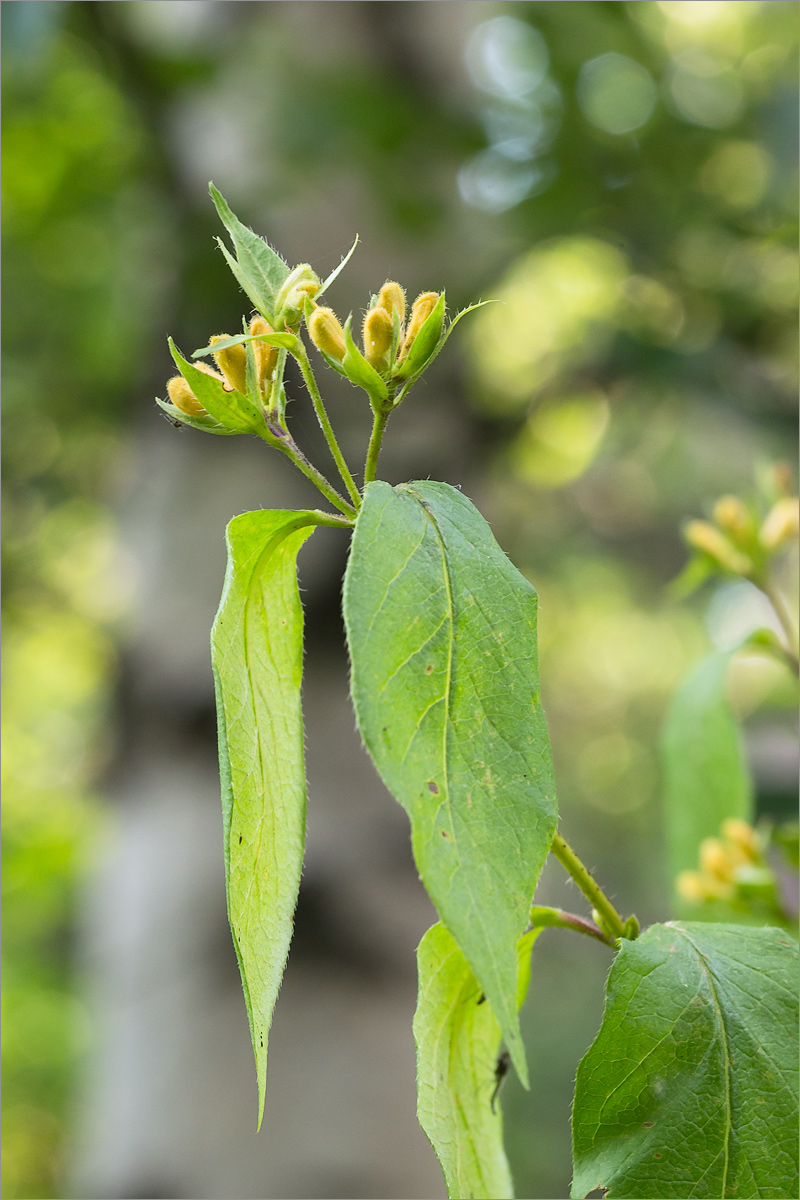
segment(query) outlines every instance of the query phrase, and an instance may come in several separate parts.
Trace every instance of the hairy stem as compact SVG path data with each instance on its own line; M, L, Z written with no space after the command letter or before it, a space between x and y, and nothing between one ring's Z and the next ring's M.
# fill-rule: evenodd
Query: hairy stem
M554 855L573 879L579 888L590 902L602 921L612 939L626 937L625 922L588 870L562 836L556 833L551 848Z
M780 591L769 578L761 578L754 581L759 588L769 600L777 616L786 637L786 645L783 649L785 659L795 674L800 674L800 664L796 647L797 641L797 635L790 611Z
M376 478L377 464L383 436L389 416L389 410L378 409L374 414L374 421L365 464L364 475L365 486Z
M321 473L305 456L288 433L280 426L270 423L264 439L287 456L303 475L313 483L326 499L342 512L348 518L355 517L356 509L344 499Z
M304 350L296 356L318 420L342 479L357 510L361 504L361 497L338 443L329 418L307 355Z
M554 927L567 928L594 938L606 945L615 948L614 940L606 934L592 921L578 915L566 912L560 909L546 906L533 906L530 911L530 923L532 927Z

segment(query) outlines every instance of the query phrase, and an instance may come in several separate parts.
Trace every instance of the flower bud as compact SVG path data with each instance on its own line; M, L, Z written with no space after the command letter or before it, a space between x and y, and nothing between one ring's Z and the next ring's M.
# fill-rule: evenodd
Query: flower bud
M312 314L308 322L309 335L316 346L330 357L341 362L346 354L346 343L342 326L332 309L325 307L317 307Z
M179 410L189 416L207 416L207 412L197 400L188 384L179 374L167 382L167 391L170 402Z
M363 336L364 354L369 364L380 373L388 369L393 337L393 320L388 310L383 307L375 307L367 312L363 325Z
M715 838L707 838L702 841L699 851L699 861L702 873L726 883L733 882L734 874L734 864L719 839Z
M747 538L752 531L752 520L744 504L736 495L726 495L717 500L713 512L714 521L736 541L740 541Z
M784 497L775 504L763 523L759 535L759 541L766 550L773 550L791 540L797 538L800 522L799 503L797 497Z
M309 264L299 264L289 275L281 287L276 298L275 309L276 323L291 326L297 325L303 314L306 300L314 297L322 286L319 277Z
M706 521L696 520L689 522L684 529L684 537L689 545L707 554L725 569L735 574L748 575L752 569L752 563L748 557L737 550L718 529Z
M761 858L761 853L757 835L754 829L746 821L736 818L730 818L722 822L721 830L724 840L743 853L743 856L751 862L759 862Z
M377 307L387 310L391 319L396 311L402 324L404 320L406 309L406 298L404 289L397 283L392 281L387 281L380 290L377 303Z
M213 358L226 380L227 390L235 390L246 396L247 392L246 369L247 356L243 346L239 344L224 349L214 353ZM227 339L229 335L216 335L210 338L210 346Z
M267 385L271 382L279 354L278 348L257 340L252 343L255 361L257 378L260 390L264 391ZM251 321L249 328L250 334L262 336L271 334L275 332L272 326L262 316L255 316Z
M686 870L679 874L676 880L676 889L681 898L693 904L701 904L707 899L707 893L703 878L698 871Z
M439 294L432 292L427 292L419 295L412 306L408 329L397 360L403 360L407 355L418 333L439 300Z

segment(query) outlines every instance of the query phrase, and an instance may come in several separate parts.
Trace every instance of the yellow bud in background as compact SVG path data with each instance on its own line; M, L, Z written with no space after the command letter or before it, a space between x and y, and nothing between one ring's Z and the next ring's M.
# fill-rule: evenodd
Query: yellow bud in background
M397 360L405 359L418 333L439 300L439 294L434 292L427 292L419 295L412 306L408 329Z
M242 345L236 345L214 353L213 356L216 363L225 378L228 390L236 390L245 395L247 394L246 369L246 351ZM210 345L229 339L230 335L215 335L210 340Z
M188 384L179 374L167 382L167 391L170 402L179 410L189 416L208 416L207 412L197 400Z
M387 281L380 290L377 306L386 310L391 318L396 311L402 324L405 318L406 304L405 290L397 282Z
M759 862L761 858L760 846L756 832L748 823L743 820L735 818L729 818L722 823L721 830L724 839L734 847L741 851L744 857L751 862Z
M713 512L714 521L736 540L746 539L752 532L752 519L745 506L738 496L726 495L717 500Z
M363 337L364 353L367 360L379 373L388 368L393 336L393 323L391 315L387 309L382 307L377 307L368 311L364 319L363 328Z
M699 861L702 873L726 883L732 882L734 875L734 865L720 840L716 838L705 838L699 847Z
M681 898L691 903L700 904L707 900L707 893L705 883L699 872L691 870L685 870L679 874L676 880L676 890Z
M718 529L707 521L695 520L689 522L684 529L684 536L689 545L704 552L714 559L719 565L736 574L747 575L752 569L752 564L749 558L736 549Z
M784 497L775 504L762 525L759 535L759 541L765 549L772 550L798 537L798 530L800 526L800 503L797 497Z
M324 307L317 307L309 319L308 324L309 335L316 346L327 355L341 362L346 352L346 346L343 328L332 309Z
M253 346L258 382L261 388L270 382L279 356L278 348L264 342L254 341ZM265 335L272 334L274 330L267 320L260 316L256 316L251 321L249 328L251 335Z

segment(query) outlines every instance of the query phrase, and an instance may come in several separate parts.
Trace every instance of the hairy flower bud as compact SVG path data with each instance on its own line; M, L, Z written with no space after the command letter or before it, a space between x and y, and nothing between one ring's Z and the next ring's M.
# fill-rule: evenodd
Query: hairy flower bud
M759 540L764 549L773 550L797 537L800 524L799 502L797 497L785 497L777 501L764 521L759 534Z
M325 307L317 307L309 319L308 324L309 335L316 346L327 355L341 362L346 352L346 344L342 326L332 309Z
M727 883L732 882L734 877L734 864L719 838L707 838L702 841L699 850L699 861L702 873Z
M278 348L257 340L252 343L259 386L262 390L271 382L279 354ZM250 334L262 336L271 334L275 332L267 320L260 316L256 316L251 320L249 328Z
M167 391L170 402L179 410L189 416L206 416L207 412L197 400L189 385L179 374L167 382Z
M397 283L393 281L387 281L380 290L377 303L377 307L387 310L391 319L396 311L401 323L405 320L406 298L404 289Z
M225 378L228 390L235 390L245 395L247 394L246 370L247 355L244 347L240 344L215 352L213 356L216 363ZM230 335L215 335L210 338L210 345L229 339Z
M284 282L276 298L275 307L275 315L278 325L294 326L298 324L302 316L307 298L312 300L321 287L321 280L308 263L297 265Z
M689 522L684 529L684 536L689 545L709 555L720 566L735 574L746 575L752 570L752 564L749 558L736 549L718 529L707 521L695 520Z
M363 336L364 354L368 362L380 373L388 368L393 338L393 322L390 314L384 307L377 307L368 311L364 319L363 328Z
M745 506L739 497L732 495L725 495L717 500L713 512L714 521L736 541L746 539L752 532L752 520Z
M739 850L745 858L751 862L759 862L761 858L761 853L757 835L754 829L746 821L736 818L729 818L722 822L721 831L725 842Z
M421 328L433 310L439 299L439 294L434 292L427 292L419 295L412 306L408 328L398 359L402 360L408 355L409 351Z
M702 876L698 871L686 870L679 874L676 880L676 889L681 898L691 903L700 904L707 899L706 887Z

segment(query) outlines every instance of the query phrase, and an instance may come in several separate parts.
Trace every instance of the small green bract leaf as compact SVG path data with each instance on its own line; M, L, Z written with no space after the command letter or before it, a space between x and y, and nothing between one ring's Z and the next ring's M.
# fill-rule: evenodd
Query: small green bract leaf
M777 929L695 923L673 923L651 927L635 942L623 942L609 976L606 1006L600 1033L579 1066L573 1115L574 1199L603 1188L609 1198L725 1200L758 1197L789 1200L797 1196L797 946L785 932Z
M665 799L664 807L669 867L673 880L680 871L697 868L699 846L704 837L719 836L721 823L732 816L751 821L753 814L752 786L748 769L743 757L738 727L725 693L725 680L732 652L713 654L697 666L672 698L664 724L662 739Z
M218 435L227 436L235 435L237 431L224 427L209 417L194 416L186 414L170 403L155 397L156 402L165 413L175 421L200 430Z
M500 1104L495 1099L501 1031L490 1004L484 1003L482 991L458 946L443 924L436 924L424 935L417 952L419 991L413 1029L417 1050L418 1118L437 1155L444 1174L449 1198L466 1197L500 1200L513 1196L512 1182L504 1150ZM520 1006L528 989L531 949L539 929L524 934L519 944Z
M263 437L266 429L262 415L251 399L234 390L227 390L223 382L199 369L181 355L170 338L170 350L177 367L199 402L206 410L212 419L233 432L255 434Z
M289 947L303 859L306 813L306 796L300 692L302 669L302 614L296 578L296 555L318 522L311 512L257 511L235 517L227 527L228 565L222 599L212 632L212 657L216 686L228 913L243 983L258 1076L260 1126L264 1105L267 1057L267 1037Z
M347 349L341 365L346 377L356 385L366 390L371 400L379 403L385 401L389 395L386 383L358 349L353 340L351 332L352 317L348 317L344 327L345 340Z
M275 300L280 289L290 272L288 265L265 241L240 222L214 185L210 183L209 190L220 218L231 236L236 256L234 261L222 242L219 243L236 278L251 301L267 320L274 324Z
M445 484L426 481L393 488L382 482L369 484L357 521L345 580L344 609L352 667L352 693L361 735L385 784L410 815L414 855L425 886L494 1009L519 1076L527 1077L517 1011L517 942L527 926L531 898L555 831L556 801L547 728L540 701L536 641L537 598L534 589L507 559L480 514L460 492Z
M399 378L407 378L419 375L433 358L442 335L445 313L445 293L442 291L435 306L423 324L413 342L406 358L394 373Z

